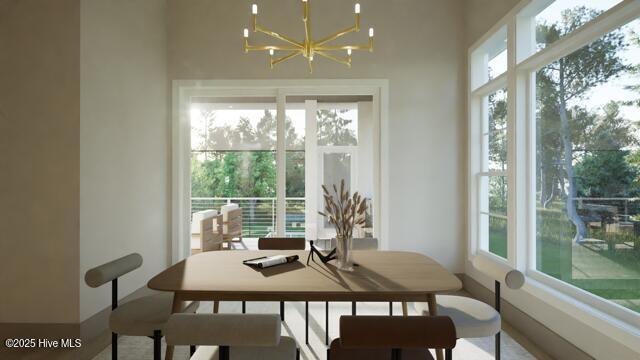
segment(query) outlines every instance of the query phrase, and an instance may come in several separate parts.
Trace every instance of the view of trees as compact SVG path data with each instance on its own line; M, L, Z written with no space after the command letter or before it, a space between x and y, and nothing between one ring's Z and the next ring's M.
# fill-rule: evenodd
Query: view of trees
M636 32L640 27L640 20L636 20L541 68L535 74L536 221L535 225L536 247L536 270L631 309L640 312L640 186L640 87L640 41ZM507 88L488 95L488 153L489 170L499 172L507 170L506 124L507 120ZM488 180L489 219L488 224L489 252L507 258L507 181L505 176L490 176ZM544 48L598 16L601 12L583 7L574 7L552 15L553 21L537 20L536 38L539 49Z
M275 156L276 130L275 112L266 109L254 127L248 117L239 117L236 127L216 123L216 111L202 110L200 114L205 120L203 127L198 129L198 137L205 140L192 151L191 172L193 197L276 197L276 160ZM297 133L291 119L286 117L286 197L305 197L304 182L304 136ZM317 110L319 145L357 145L356 133L351 125L353 120L342 116L347 110Z
M620 54L630 46L638 46L638 36L626 36L622 30L615 30L586 46L542 68L536 73L537 113L537 190L540 208L548 208L557 201L564 201L564 212L575 228L574 241L579 242L587 236L587 228L577 209L575 197L631 197L640 195L638 180L640 155L635 148L639 143L637 135L638 125L621 115L620 106L639 105L632 102L621 102L611 101L603 106L594 108L589 100L591 90L624 76L635 76L639 64L632 64ZM563 11L560 22L551 24L543 23L537 25L537 42L542 48L555 41L599 15L597 11L581 7ZM489 97L490 109L490 130L506 125L506 97L493 96ZM490 163L506 165L506 141L500 136L489 137ZM501 186L492 186L490 198L493 202L506 200L506 196L498 196L499 192L506 191L506 182ZM634 90L639 90L640 86L628 86Z

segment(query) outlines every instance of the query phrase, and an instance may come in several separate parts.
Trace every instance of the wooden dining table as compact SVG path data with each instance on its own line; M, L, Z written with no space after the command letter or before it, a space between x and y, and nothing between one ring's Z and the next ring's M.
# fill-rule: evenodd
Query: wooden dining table
M181 312L185 301L312 301L403 302L403 315L407 315L406 302L428 302L430 315L437 315L436 294L456 291L462 288L460 280L436 261L420 253L399 251L353 251L353 259L357 265L352 272L338 270L332 262L323 263L318 260L306 263L308 251L261 250L257 251L215 251L202 253L188 257L163 271L148 282L148 287L155 290L174 292L172 313ZM299 255L299 261L263 269L254 268L243 264L243 260L274 255ZM173 348L167 347L166 359L172 360ZM438 359L443 355L439 350Z

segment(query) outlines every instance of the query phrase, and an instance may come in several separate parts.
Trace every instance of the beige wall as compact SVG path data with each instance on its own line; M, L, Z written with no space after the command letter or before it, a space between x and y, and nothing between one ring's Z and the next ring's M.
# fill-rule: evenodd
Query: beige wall
M84 284L83 275L87 269L133 252L139 252L145 259L142 268L122 277L119 284L121 298L144 285L148 280L166 267L169 255L170 127L168 115L169 96L166 63L166 5L164 0L81 0L81 60L80 185L80 313L82 321L110 304L110 285L93 290Z
M79 0L42 1L38 0L0 0L0 154L0 283L0 322L40 322L65 323L78 321L79 223Z
M417 250L432 256L454 271L462 271L464 249L466 245L464 212L465 204L464 102L463 78L465 63L462 1L426 0L362 1L362 32L349 37L350 41L367 42L367 27L374 26L376 30L376 48L374 53L355 53L352 69L319 58L314 75L308 75L306 63L299 57L270 71L266 54L244 54L242 50L242 29L249 26L251 1L169 0L168 16L169 26L169 79L359 78L384 78L389 80L389 176L390 247L396 249ZM299 38L303 36L300 0L283 0L278 2L261 2L259 22L276 30ZM353 3L339 0L324 0L311 3L313 32L321 36L350 25L353 21ZM255 35L251 41L267 38Z

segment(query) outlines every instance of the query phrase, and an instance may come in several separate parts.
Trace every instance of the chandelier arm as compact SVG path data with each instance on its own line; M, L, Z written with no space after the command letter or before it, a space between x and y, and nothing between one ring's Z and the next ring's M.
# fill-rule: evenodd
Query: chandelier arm
M349 50L347 49L355 50L359 50L372 51L372 43L370 40L369 44L365 45L327 45L314 47L316 51L328 51Z
M262 45L246 45L245 48L246 51L267 51L271 50L280 51L301 51L302 49L298 47L294 46L284 46Z
M309 2L307 1L303 1L303 19L305 30L305 40L303 45L306 49L307 53L311 52L310 51L310 46L312 37L311 36L310 20L309 11Z
M260 32L288 43L295 46L299 48L303 48L304 44L294 40L289 37L270 30L266 29L259 25L256 25L255 30L255 31Z
M345 65L349 67L351 67L351 57L346 57L344 58L336 56L332 54L317 50L316 49L315 53L321 56L332 60Z
M337 39L343 36L353 32L357 32L358 30L357 24L353 26L348 28L347 28L332 35L326 37L320 40L315 42L314 45L319 46L320 46L326 43Z
M273 66L285 61L286 61L295 57L302 54L302 50L297 50L287 55L275 60L271 60L271 66Z

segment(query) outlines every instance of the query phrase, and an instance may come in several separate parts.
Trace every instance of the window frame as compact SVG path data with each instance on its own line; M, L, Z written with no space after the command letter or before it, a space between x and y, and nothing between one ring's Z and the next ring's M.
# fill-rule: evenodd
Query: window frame
M536 164L535 117L536 95L535 72L544 66L566 56L606 34L640 17L640 0L625 0L584 25L537 52L530 52L536 37L523 36L523 31L532 24L520 14L536 0L522 0L468 50L469 67L468 94L468 184L469 188L468 209L468 260L474 264L481 262L494 269L493 276L511 268L524 272L529 281L523 290L547 302L572 306L586 311L574 316L593 324L604 320L620 329L637 334L640 328L640 314L536 270ZM481 201L480 176L490 175L482 172L482 152L482 134L479 128L483 120L482 98L503 87L507 92L507 222L507 260L497 256L482 248L482 240L480 234ZM473 78L479 66L474 60L474 52L505 27L507 28L507 71L494 79L474 88L478 81ZM493 275L474 267L472 272L477 271L485 275Z

